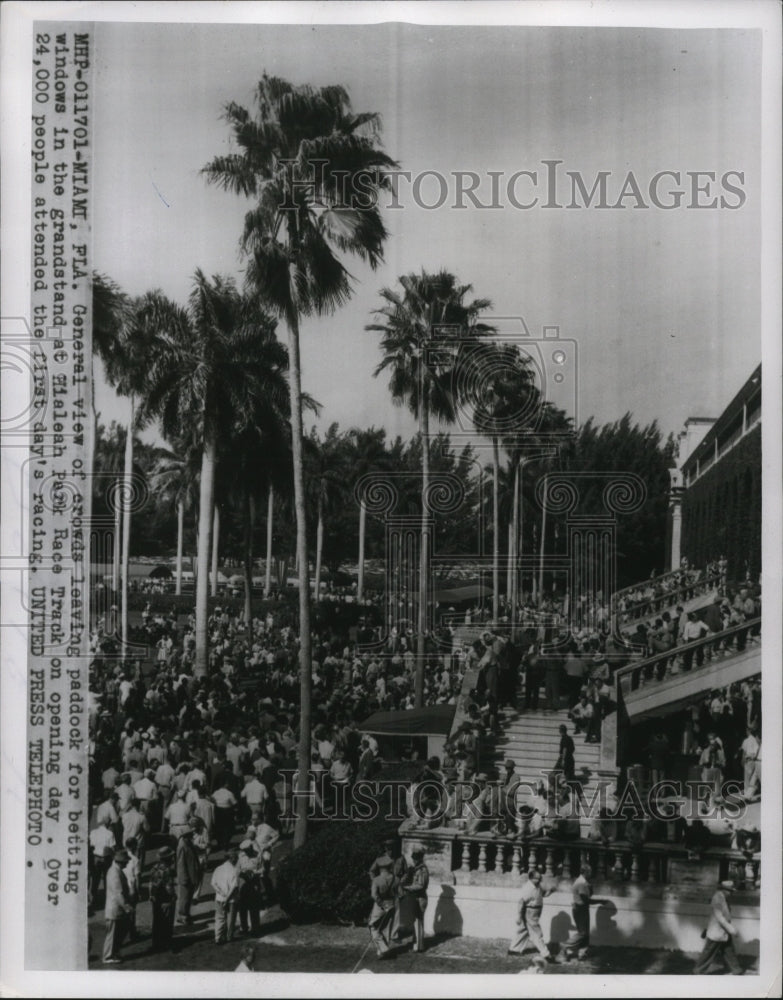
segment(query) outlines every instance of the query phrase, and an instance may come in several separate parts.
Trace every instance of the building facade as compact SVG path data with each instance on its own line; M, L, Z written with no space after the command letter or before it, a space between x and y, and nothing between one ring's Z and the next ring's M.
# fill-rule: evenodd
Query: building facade
M728 564L728 579L736 581L749 579L757 583L761 569L761 506L762 490L761 433L761 368L760 364L717 419L697 418L688 421L680 439L679 475L673 469L669 536L670 540L670 564L678 564L681 557L686 557L692 566L703 567L709 562L725 556Z

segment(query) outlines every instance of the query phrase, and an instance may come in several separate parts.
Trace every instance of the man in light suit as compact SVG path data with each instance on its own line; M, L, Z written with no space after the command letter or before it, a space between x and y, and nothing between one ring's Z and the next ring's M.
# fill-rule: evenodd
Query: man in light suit
M711 900L711 914L705 934L705 946L693 970L693 975L700 975L714 971L714 965L725 964L733 975L744 975L735 950L733 940L738 932L731 920L728 898L735 887L732 880L721 881Z
M127 930L132 906L128 883L123 869L128 863L130 854L124 849L120 849L114 855L112 863L106 875L106 902L105 909L106 931L102 959L104 964L120 964L120 959L118 953Z

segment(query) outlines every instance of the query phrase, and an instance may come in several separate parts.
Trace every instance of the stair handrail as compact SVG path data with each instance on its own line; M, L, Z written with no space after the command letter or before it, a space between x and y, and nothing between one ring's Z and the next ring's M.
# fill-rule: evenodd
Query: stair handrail
M627 616L629 621L622 622L619 626L622 631L630 622L637 622L642 619L659 617L663 612L682 602L718 589L720 580L720 574L717 573L703 576L682 585L675 589L649 599L645 599L637 605L620 612L616 602L613 607L613 612L618 618L621 614ZM615 603L618 595L615 595Z
M615 591L612 596L613 599L618 599L635 590L659 583L662 583L674 577L701 571L696 568L682 569L684 568L677 568L666 572L657 576L645 579L626 586Z
M695 652L701 648L713 647L715 643L723 642L725 647L725 640L737 637L743 632L746 636L753 629L761 624L761 617L758 616L717 632L711 632L705 637L680 645L646 658L637 660L617 669L614 674L616 699L638 689L643 672L650 683L662 683L666 678L666 674L656 679L655 667L665 661L673 661L687 652ZM739 649L735 647L733 653L744 653L745 647Z

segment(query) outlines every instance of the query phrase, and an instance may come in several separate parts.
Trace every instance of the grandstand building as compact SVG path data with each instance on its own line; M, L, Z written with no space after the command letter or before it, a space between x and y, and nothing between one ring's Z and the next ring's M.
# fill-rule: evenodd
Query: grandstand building
M571 887L583 864L592 865L597 894L609 901L609 912L594 914L593 940L600 944L700 951L710 895L720 880L730 878L738 890L732 903L741 954L759 956L760 832L760 792L743 769L742 742L751 731L761 736L761 631L759 582L761 550L761 370L759 365L718 418L690 417L680 438L678 469L673 469L668 540L669 572L613 594L613 607L622 620L593 659L610 664L611 707L604 713L597 742L577 731L558 694L542 708L523 707L522 686L514 706L501 710L499 731L482 743L481 727L476 728L478 779L500 780L509 762L519 780L531 787L556 764L563 729L576 736L574 778L564 800L549 782L534 801L564 803L557 819L531 835L518 817L504 822L412 816L401 828L405 851L423 846L431 873L427 929L487 937L504 937L513 924L519 889L530 867L537 866L552 885L541 921L546 939L563 944L568 937ZM639 794L647 812L643 821L606 820L577 811L578 821L569 825L578 796L599 801L602 787L624 797L629 789ZM468 670L452 727L452 739L472 723L467 708L478 685L477 670ZM650 789L663 779L673 785L668 804L677 820L662 822L648 803L665 801ZM709 790L707 810L685 818L682 808L698 786ZM658 633L663 619L674 624L672 643L664 648L647 638ZM733 782L742 807L736 814L723 810ZM629 612L623 594L651 592ZM461 642L480 637L481 627L464 627Z
M761 570L761 370L760 364L717 419L698 417L690 417L679 437L679 468L672 471L669 534L667 547L669 568L677 568L684 556L692 566L704 566L722 556L726 556L729 579L757 581Z

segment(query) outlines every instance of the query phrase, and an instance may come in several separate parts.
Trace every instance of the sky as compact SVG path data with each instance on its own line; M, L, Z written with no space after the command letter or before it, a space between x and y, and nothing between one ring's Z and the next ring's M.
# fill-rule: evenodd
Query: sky
M373 26L102 24L96 24L93 265L134 296L155 287L184 303L196 268L242 278L238 239L249 201L207 185L199 171L211 158L232 148L221 110L229 100L251 107L254 87L264 70L296 83L345 85L356 111L377 111L382 116L384 148L412 175L475 171L480 202L490 202L490 171L502 173L500 208L456 207L456 180L449 178L446 204L429 210L414 203L410 183L400 180L400 208L383 212L389 232L384 265L374 272L357 260L346 262L356 281L352 300L331 317L304 320L301 335L303 387L324 405L319 426L384 426L391 435L413 433L413 418L392 404L384 376L372 377L380 358L379 335L365 330L384 286L394 286L402 273L445 268L494 304L489 314L510 329L520 316L532 339L541 339L543 327L557 327L567 349L568 375L560 392L549 377L546 392L578 420L614 421L630 410L642 424L656 419L665 433L679 431L687 416L717 416L760 360L760 40L758 31L584 27L450 27L390 23ZM608 171L608 203L615 203L631 170L648 205L650 180L658 171L679 171L685 196L679 209L635 208L632 196L618 209L544 209L546 160L558 160L560 203L571 202L567 171L579 172L589 191L599 171ZM723 194L732 206L741 200L718 183L726 171L743 172L741 207L693 208L688 171L715 171L717 181L701 201ZM523 177L515 190L520 203L538 194L539 206L516 209L505 195L507 177L521 170L538 171L538 185ZM96 398L103 420L123 419L126 410L103 383ZM422 177L419 200L434 204L439 189L432 175ZM677 186L670 178L661 185L662 196Z

